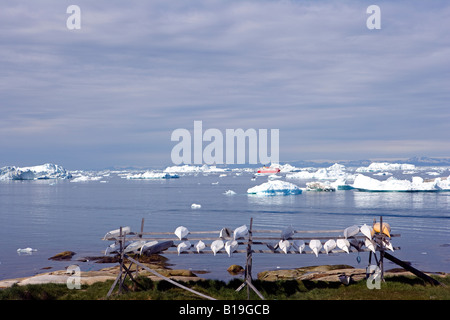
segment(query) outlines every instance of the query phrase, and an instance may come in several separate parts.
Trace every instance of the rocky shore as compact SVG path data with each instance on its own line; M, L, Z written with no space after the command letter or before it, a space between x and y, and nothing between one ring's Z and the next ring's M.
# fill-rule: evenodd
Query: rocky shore
M267 281L290 280L296 280L300 281L305 280L349 283L356 282L364 279L366 275L366 270L343 265L321 265L323 266L302 267L302 268L279 270L272 270L260 272L256 277L260 280ZM0 289L10 287L15 284L20 286L32 284L38 284L53 283L66 284L68 279L72 276L65 270L58 270L39 274L32 276L23 278L0 280ZM114 266L95 271L85 271L80 272L80 283L88 285L109 280L115 280L119 272L119 266ZM205 279L201 275L189 270L178 269L173 270L154 265L147 265L164 276L179 281L200 281ZM403 275L414 276L413 274L402 269L393 269L385 272L385 277L396 275ZM140 269L139 274L147 277L154 281L162 280L146 270Z
M281 269L264 271L257 274L257 279L265 281L296 280L301 281L305 280L335 282L341 282L347 284L363 280L366 276L366 269L356 268L346 265L322 265L318 266L313 266L289 269ZM167 263L167 259L158 255L153 255L145 260L140 262L164 276L175 280L184 281L195 281L204 280L201 276L201 272L181 269L171 269ZM58 270L42 273L28 277L12 279L0 280L0 288L7 288L15 285L24 286L22 285L53 283L66 284L73 272L69 270ZM119 265L105 268L97 271L80 271L78 275L80 276L80 283L88 285L109 280L115 280L119 272ZM385 271L385 277L396 275L403 275L414 276L413 274L400 268ZM138 272L140 276L145 276L154 281L162 280L145 269L139 268ZM108 263L119 262L110 257L97 257L88 257L91 261L97 259L101 262ZM64 252L51 258L58 259L69 260L73 256L73 252ZM227 270L232 274L242 275L243 269L241 266L233 265ZM132 265L131 270L136 272L136 266ZM447 276L444 273L438 275Z

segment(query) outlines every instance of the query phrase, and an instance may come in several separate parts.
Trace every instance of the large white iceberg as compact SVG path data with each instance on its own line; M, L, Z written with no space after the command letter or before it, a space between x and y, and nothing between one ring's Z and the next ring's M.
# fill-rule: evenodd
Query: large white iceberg
M8 166L0 168L0 180L27 180L50 179L68 179L72 178L71 173L65 170L62 166L49 163L47 163L42 165L26 167L22 167Z
M356 172L376 172L385 171L404 170L414 170L416 165L412 164L388 163L386 162L373 162L367 167L360 167L356 169Z
M284 165L277 163L272 163L270 167L275 168L279 168L281 173L291 172L300 170L300 169L296 167L289 164L282 164Z
M102 177L100 176L94 176L84 175L80 175L75 177L71 180L72 183L81 182L97 181L102 179Z
M130 179L164 179L179 178L178 174L165 172L159 172L147 171L144 173L134 174L130 174L125 178Z
M364 191L402 191L406 192L429 191L450 191L450 178L438 178L430 180L425 180L420 177L413 177L411 181L407 180L401 180L391 177L386 180L382 181L360 174L354 179L353 188L358 189Z
M248 194L269 195L288 195L301 194L303 190L296 185L292 183L279 180L272 180L257 186L248 189L247 192Z
M350 179L353 177L345 171L345 166L340 164L335 163L335 164L327 168L321 168L314 172L306 171L306 170L285 175L287 179L312 179L327 180L346 179Z
M229 169L223 168L219 168L215 166L209 166L205 164L206 165L200 166L185 165L179 166L173 166L167 167L164 171L164 172L169 173L209 173L226 172L230 170Z

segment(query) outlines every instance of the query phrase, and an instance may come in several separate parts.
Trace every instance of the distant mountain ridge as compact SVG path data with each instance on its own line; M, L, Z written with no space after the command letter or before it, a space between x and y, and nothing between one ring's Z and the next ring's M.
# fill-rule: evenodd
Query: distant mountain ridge
M394 160L367 160L369 159L361 160L351 160L329 161L301 161L303 160L288 162L288 163L294 166L299 167L328 167L336 163L344 165L347 167L362 167L368 166L372 163L375 162L398 163L402 164L404 163L413 164L416 166L450 166L450 158L434 158L422 156L416 156L408 159Z
M402 164L406 163L415 165L416 166L450 166L450 158L434 158L422 156L416 156L408 159L392 160L371 160L367 159L361 160L335 160L337 161L329 160L322 161L316 160L304 160L284 161L280 161L280 164L289 164L295 167L302 168L309 167L324 168L329 167L336 163L341 164L347 167L366 167L375 162L398 163ZM104 168L106 170L163 170L172 164L168 164L167 166L162 166L162 165L150 167L116 166ZM262 164L237 164L231 165L221 164L216 166L219 168L258 168L262 166Z

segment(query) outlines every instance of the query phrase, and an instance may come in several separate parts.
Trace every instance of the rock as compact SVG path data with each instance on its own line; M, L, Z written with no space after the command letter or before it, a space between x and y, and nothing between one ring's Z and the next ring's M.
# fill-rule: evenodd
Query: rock
M226 270L232 275L236 275L244 272L244 268L241 266L233 264L234 265L232 265Z
M63 251L65 252L61 252L50 258L48 259L51 260L61 261L66 260L71 260L72 256L74 256L76 253L72 251Z
M317 266L305 267L294 269L286 269L265 271L258 273L258 279L267 281L288 280L311 280L334 281L339 281L338 276L343 274L348 275L354 276L362 274L365 276L365 269L356 269L350 266L346 265L323 265L321 266Z

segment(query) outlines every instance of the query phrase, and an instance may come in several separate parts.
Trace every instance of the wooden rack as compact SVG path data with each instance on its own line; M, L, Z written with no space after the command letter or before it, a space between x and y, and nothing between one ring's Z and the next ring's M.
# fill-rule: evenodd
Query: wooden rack
M119 244L118 252L120 265L119 274L109 291L107 297L111 295L115 287L119 282L119 293L126 288L123 284L127 276L138 285L131 271L131 265L134 264L148 271L164 280L207 299L214 299L184 286L179 283L160 274L132 258L124 252L126 241L170 241L174 242L158 254L178 254L175 243L181 241L171 232L144 232L144 219L142 219L140 232L122 233L122 226L118 236L104 238L104 240L114 241ZM253 230L253 218L251 218L247 236L243 239L238 240L239 246L244 249L235 250L233 254L246 254L246 259L243 284L235 290L238 291L247 286L247 295L249 299L251 288L261 299L265 299L252 283L252 254L313 254L312 250L304 250L300 253L292 248L285 253L273 247L273 243L280 240L281 230ZM362 247L362 240L366 237L362 235L355 235L348 251L353 253L364 252L369 252L369 265L374 257L377 266L381 269L381 279L384 280L384 258L387 258L431 283L436 284L440 283L404 262L387 253L383 241L387 236L381 233L376 233L373 238L376 244L377 255L367 248ZM311 239L323 240L344 238L342 229L334 230L295 230L289 240L303 240L308 246ZM219 239L219 230L213 231L189 231L189 241L211 241ZM212 250L208 247L199 252L192 248L179 254L213 254ZM347 252L340 249L333 249L329 253L338 254ZM215 254L227 254L223 248ZM390 234L391 238L400 236L400 234ZM130 261L130 265L126 267L124 260ZM380 216L380 225L383 226L383 220ZM325 254L323 248L318 254ZM399 250L399 247L394 247L394 250Z

